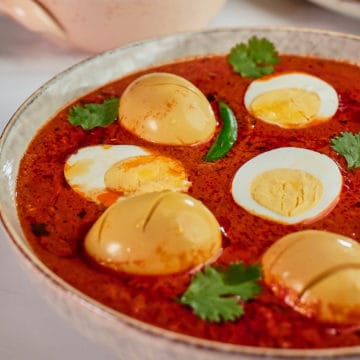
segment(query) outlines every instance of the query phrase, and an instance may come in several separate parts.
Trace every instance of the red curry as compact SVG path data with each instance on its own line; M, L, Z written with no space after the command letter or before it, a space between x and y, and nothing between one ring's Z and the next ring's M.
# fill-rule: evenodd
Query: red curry
M345 172L345 160L330 148L329 139L343 131L360 132L360 68L353 65L324 60L291 56L283 56L275 71L302 71L317 76L331 84L339 94L340 106L334 118L322 124L302 129L285 129L259 121L249 115L243 104L244 93L250 81L234 73L223 56L191 60L159 67L155 70L175 73L188 79L206 95L216 112L216 100L225 100L234 111L239 123L238 142L226 157L213 163L206 163L202 160L212 141L194 146L175 147L152 144L140 139L123 129L117 122L109 126L86 131L67 122L68 107L61 111L42 128L30 145L21 163L17 186L17 200L19 216L27 238L39 258L54 272L76 288L105 305L142 321L177 332L212 340L243 345L288 348L316 348L360 345L360 331L345 327L318 323L297 313L277 298L264 286L261 294L256 299L245 304L245 315L237 321L217 324L201 320L194 315L190 309L173 300L185 291L190 281L190 274L155 277L143 277L109 272L89 262L83 252L82 245L85 234L105 208L78 196L65 181L63 171L66 158L83 146L98 144L136 144L182 161L192 183L189 193L203 202L215 215L224 231L223 246L225 250L216 263L225 265L240 260L249 263L259 262L264 251L276 240L285 234L306 228L323 229L343 234L360 241L360 171ZM282 146L305 147L330 156L340 165L344 179L344 186L339 203L328 216L310 225L282 225L253 216L235 204L230 193L231 182L235 172L246 161L262 152ZM106 85L74 103L101 102L109 97L120 96L126 86L141 73L137 73Z

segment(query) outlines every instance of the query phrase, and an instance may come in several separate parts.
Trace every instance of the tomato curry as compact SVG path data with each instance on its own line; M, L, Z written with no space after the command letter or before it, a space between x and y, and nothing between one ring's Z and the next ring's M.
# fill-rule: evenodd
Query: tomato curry
M234 73L224 56L211 56L165 65L133 74L108 84L77 100L59 112L40 130L32 141L22 159L17 181L17 201L18 213L27 239L39 258L55 273L77 289L101 303L129 316L162 328L200 338L235 344L281 348L322 348L360 345L360 330L349 326L321 323L303 316L286 305L265 286L259 296L245 304L245 316L233 322L213 323L197 318L190 309L174 300L185 291L192 276L188 273L160 276L138 276L112 272L102 268L88 259L83 250L83 241L87 231L106 208L83 198L72 190L64 178L64 165L67 158L81 147L99 144L134 144L181 161L192 183L189 194L203 202L215 215L223 230L223 252L216 263L222 265L241 260L248 264L259 262L265 250L277 239L292 232L308 228L333 231L360 241L360 171L347 171L345 160L331 148L329 139L343 131L360 132L360 67L328 60L290 56L282 56L275 72L300 71L315 75L332 84L339 96L339 109L331 120L311 127L296 129L285 129L256 119L247 112L243 103L245 90L252 80ZM112 97L120 97L127 85L140 75L152 71L161 71L177 74L189 80L205 94L218 118L217 101L223 100L231 107L238 121L238 137L233 149L223 158L214 162L205 162L204 157L213 141L191 146L177 146L159 145L140 139L120 126L118 122L86 131L67 122L69 108L75 104L98 103ZM309 225L282 225L250 214L235 204L230 192L232 179L239 166L260 153L283 146L303 147L326 154L337 162L342 172L344 183L339 203L326 217Z

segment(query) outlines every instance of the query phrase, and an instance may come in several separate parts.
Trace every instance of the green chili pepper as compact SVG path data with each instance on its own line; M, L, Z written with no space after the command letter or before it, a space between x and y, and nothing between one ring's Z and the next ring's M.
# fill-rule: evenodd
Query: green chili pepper
M230 150L236 141L238 133L238 126L237 121L233 112L229 106L223 101L219 101L219 112L223 123L222 128L215 141L208 151L205 157L205 161L211 162L219 159L225 156Z

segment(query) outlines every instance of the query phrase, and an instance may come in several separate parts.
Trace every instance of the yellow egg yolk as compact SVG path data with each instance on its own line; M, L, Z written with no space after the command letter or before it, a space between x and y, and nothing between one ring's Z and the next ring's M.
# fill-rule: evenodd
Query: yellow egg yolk
M305 171L294 169L273 169L260 174L252 181L250 189L252 198L259 204L276 213L285 216L296 216L305 212L313 208L319 201L323 193L323 186L320 180Z
M187 175L181 163L173 159L163 156L153 155L147 156L138 156L127 159L114 164L105 174L104 179L107 189L118 192L126 196L165 190L181 191L185 191L189 188L191 184L187 179Z
M317 93L308 91L300 88L291 88L289 89L277 89L266 92L256 97L251 104L250 109L253 115L265 121L276 124L283 127L301 127L315 120L320 108L320 99Z

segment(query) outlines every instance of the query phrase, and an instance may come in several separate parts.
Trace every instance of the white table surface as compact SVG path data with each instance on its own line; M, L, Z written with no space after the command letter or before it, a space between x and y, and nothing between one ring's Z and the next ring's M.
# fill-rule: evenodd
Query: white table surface
M49 360L80 359L93 360L97 359L112 360L117 358L110 351L86 339L55 313L43 299L33 284L29 282L18 262L17 258L5 235L0 225L0 360ZM20 104L35 90L54 75L73 64L89 56L89 54L73 50L60 49L39 35L27 31L7 18L0 16L0 132ZM344 16L318 7L304 0L228 0L224 8L210 23L209 27L268 25L292 26L325 29L360 35L360 20Z

